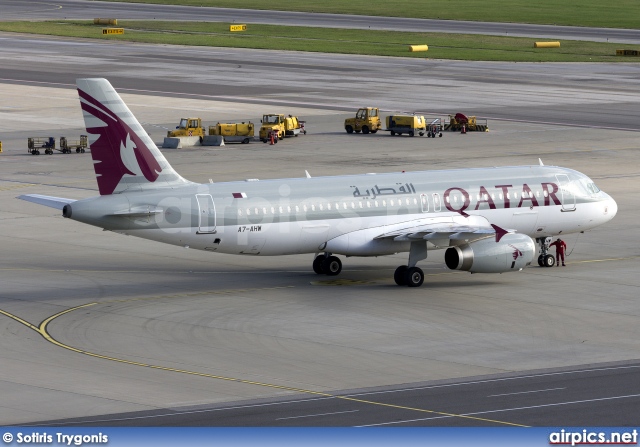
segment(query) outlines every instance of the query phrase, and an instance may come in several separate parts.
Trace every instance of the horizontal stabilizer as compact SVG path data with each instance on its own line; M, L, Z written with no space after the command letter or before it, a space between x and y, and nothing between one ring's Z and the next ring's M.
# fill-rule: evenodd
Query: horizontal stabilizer
M37 194L28 194L24 195L21 195L16 198L27 201L46 206L57 209L62 210L65 205L75 202L76 200L72 199L41 195Z

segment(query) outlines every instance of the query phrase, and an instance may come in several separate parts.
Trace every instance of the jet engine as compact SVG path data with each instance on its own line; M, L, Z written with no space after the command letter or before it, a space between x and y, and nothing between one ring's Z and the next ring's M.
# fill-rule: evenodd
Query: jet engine
M508 233L497 242L494 237L487 238L448 248L445 253L445 263L449 269L468 271L472 273L500 273L520 270L531 263L537 253L534 241L528 235Z

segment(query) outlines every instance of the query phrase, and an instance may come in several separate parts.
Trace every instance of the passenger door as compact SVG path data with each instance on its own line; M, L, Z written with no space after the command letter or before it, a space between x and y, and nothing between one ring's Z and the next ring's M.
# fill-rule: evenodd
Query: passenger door
M196 197L198 204L199 214L197 234L208 234L216 232L216 214L215 205L212 196L209 194L197 194Z

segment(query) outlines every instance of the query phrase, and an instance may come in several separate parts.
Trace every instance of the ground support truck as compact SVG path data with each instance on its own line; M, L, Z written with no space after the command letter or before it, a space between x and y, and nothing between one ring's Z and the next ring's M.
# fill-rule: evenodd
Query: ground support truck
M248 144L254 139L255 133L254 124L250 122L246 123L245 122L239 123L218 123L214 126L209 126L209 135L214 136L222 136L225 143L236 142L244 144Z
M259 133L259 137L262 142L267 143L270 139L271 134L274 134L274 140L281 139L290 136L297 136L301 133L306 134L306 130L304 127L305 122L298 120L298 118L290 115L286 116L283 114L264 114L261 122L262 124Z
M194 136L203 137L206 135L205 130L202 124L201 118L181 118L180 122L178 126L176 126L176 130L171 130L167 132L167 137L170 138L188 136Z
M347 133L352 134L353 132L367 134L371 133L374 134L382 128L379 111L379 108L365 107L358 110L355 117L345 119L344 126Z
M445 125L445 130L454 131L473 131L488 132L489 130L486 118L481 125L478 121L475 116L467 116L461 113L457 113L454 115L449 115L449 124Z
M411 138L417 134L423 136L427 131L426 119L422 116L412 115L394 115L386 117L386 124L387 128L385 130L390 132L390 135L397 135L408 134Z

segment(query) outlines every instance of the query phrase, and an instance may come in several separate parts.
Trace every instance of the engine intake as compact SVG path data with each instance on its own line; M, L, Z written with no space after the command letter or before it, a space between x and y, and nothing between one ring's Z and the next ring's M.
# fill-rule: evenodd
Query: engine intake
M472 273L500 273L520 270L532 262L536 253L535 243L528 235L510 233L503 236L499 242L492 237L453 247L448 248L445 253L445 263L449 269L468 271Z

